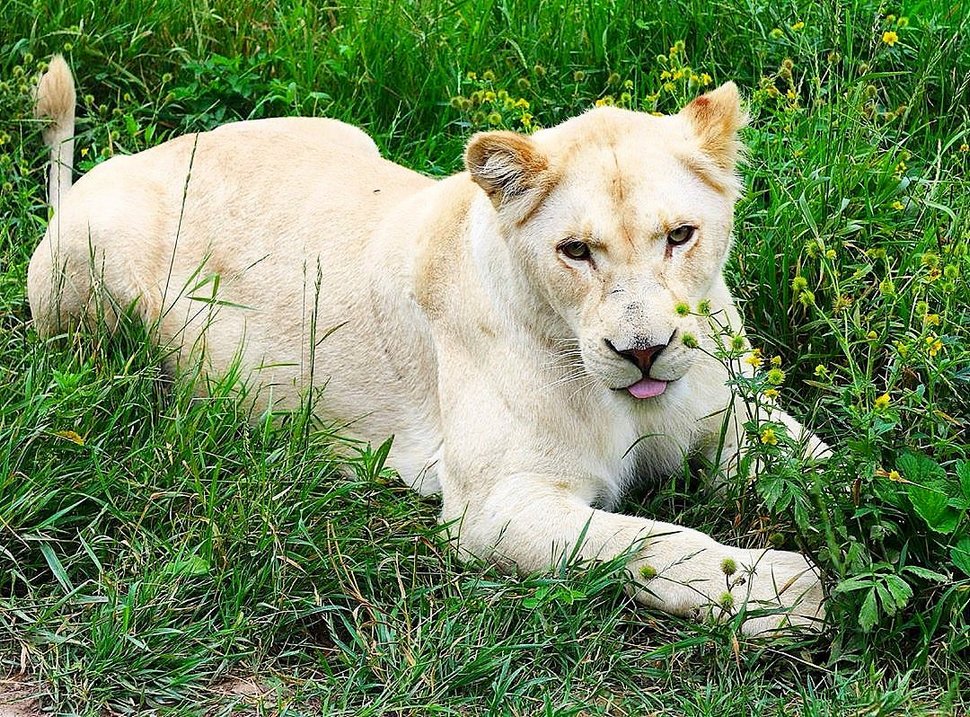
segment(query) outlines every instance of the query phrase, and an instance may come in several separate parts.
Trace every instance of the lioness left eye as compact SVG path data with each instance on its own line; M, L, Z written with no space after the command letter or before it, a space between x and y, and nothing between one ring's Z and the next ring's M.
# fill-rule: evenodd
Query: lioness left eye
M669 245L675 246L684 244L690 240L693 236L695 231L695 227L688 225L682 225L670 231L667 235L667 241Z
M569 240L559 245L558 250L569 258L576 261L588 261L591 257L591 253L589 245L584 242L577 240Z

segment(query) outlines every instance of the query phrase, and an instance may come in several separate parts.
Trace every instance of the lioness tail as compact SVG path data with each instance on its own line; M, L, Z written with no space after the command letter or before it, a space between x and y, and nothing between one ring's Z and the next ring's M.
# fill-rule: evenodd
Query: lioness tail
M48 201L57 210L61 199L72 185L76 95L73 76L64 58L58 54L52 58L48 69L40 79L36 92L35 117L49 122L43 133L43 139L51 151Z

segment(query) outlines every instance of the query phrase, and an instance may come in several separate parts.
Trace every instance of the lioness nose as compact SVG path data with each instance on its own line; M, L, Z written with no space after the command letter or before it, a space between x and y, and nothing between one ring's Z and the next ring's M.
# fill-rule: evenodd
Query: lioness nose
M617 349L607 338L606 343L611 350L629 361L639 368L644 376L648 376L650 368L660 353L666 348L668 344L660 344L644 348L635 348L623 350Z

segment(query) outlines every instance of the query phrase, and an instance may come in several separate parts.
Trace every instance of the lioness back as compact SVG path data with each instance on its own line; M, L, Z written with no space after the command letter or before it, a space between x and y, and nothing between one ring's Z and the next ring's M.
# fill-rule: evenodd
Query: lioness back
M208 374L223 375L238 362L255 410L295 407L312 382L328 383L323 417L352 423L346 433L368 439L391 434L404 423L422 435L429 432L420 418L430 395L426 384L416 385L395 362L430 351L413 325L395 335L378 314L410 310L407 266L374 277L374 263L397 251L376 227L410 197L436 182L381 158L373 141L358 129L332 119L288 118L235 123L208 132L180 137L135 155L113 158L90 171L66 194L30 264L27 290L39 333L52 334L81 319L104 318L112 327L120 313L133 307L139 317L158 331L161 343L175 348L175 369L200 360ZM413 473L420 472L439 441L432 435L419 441ZM361 398L368 391L387 396L390 414L373 410L375 401ZM394 413L411 410L407 422ZM435 411L428 405L428 419L433 426ZM412 323L421 320L415 308Z

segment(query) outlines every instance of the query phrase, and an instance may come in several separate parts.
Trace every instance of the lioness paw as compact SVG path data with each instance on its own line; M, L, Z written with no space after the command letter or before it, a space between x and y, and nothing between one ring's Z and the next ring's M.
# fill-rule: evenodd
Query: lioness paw
M785 551L767 550L763 551L750 551L746 563L749 576L745 585L734 591L743 599L748 617L742 625L742 631L749 636L776 632L790 628L820 630L824 621L824 594L819 571L802 554Z

